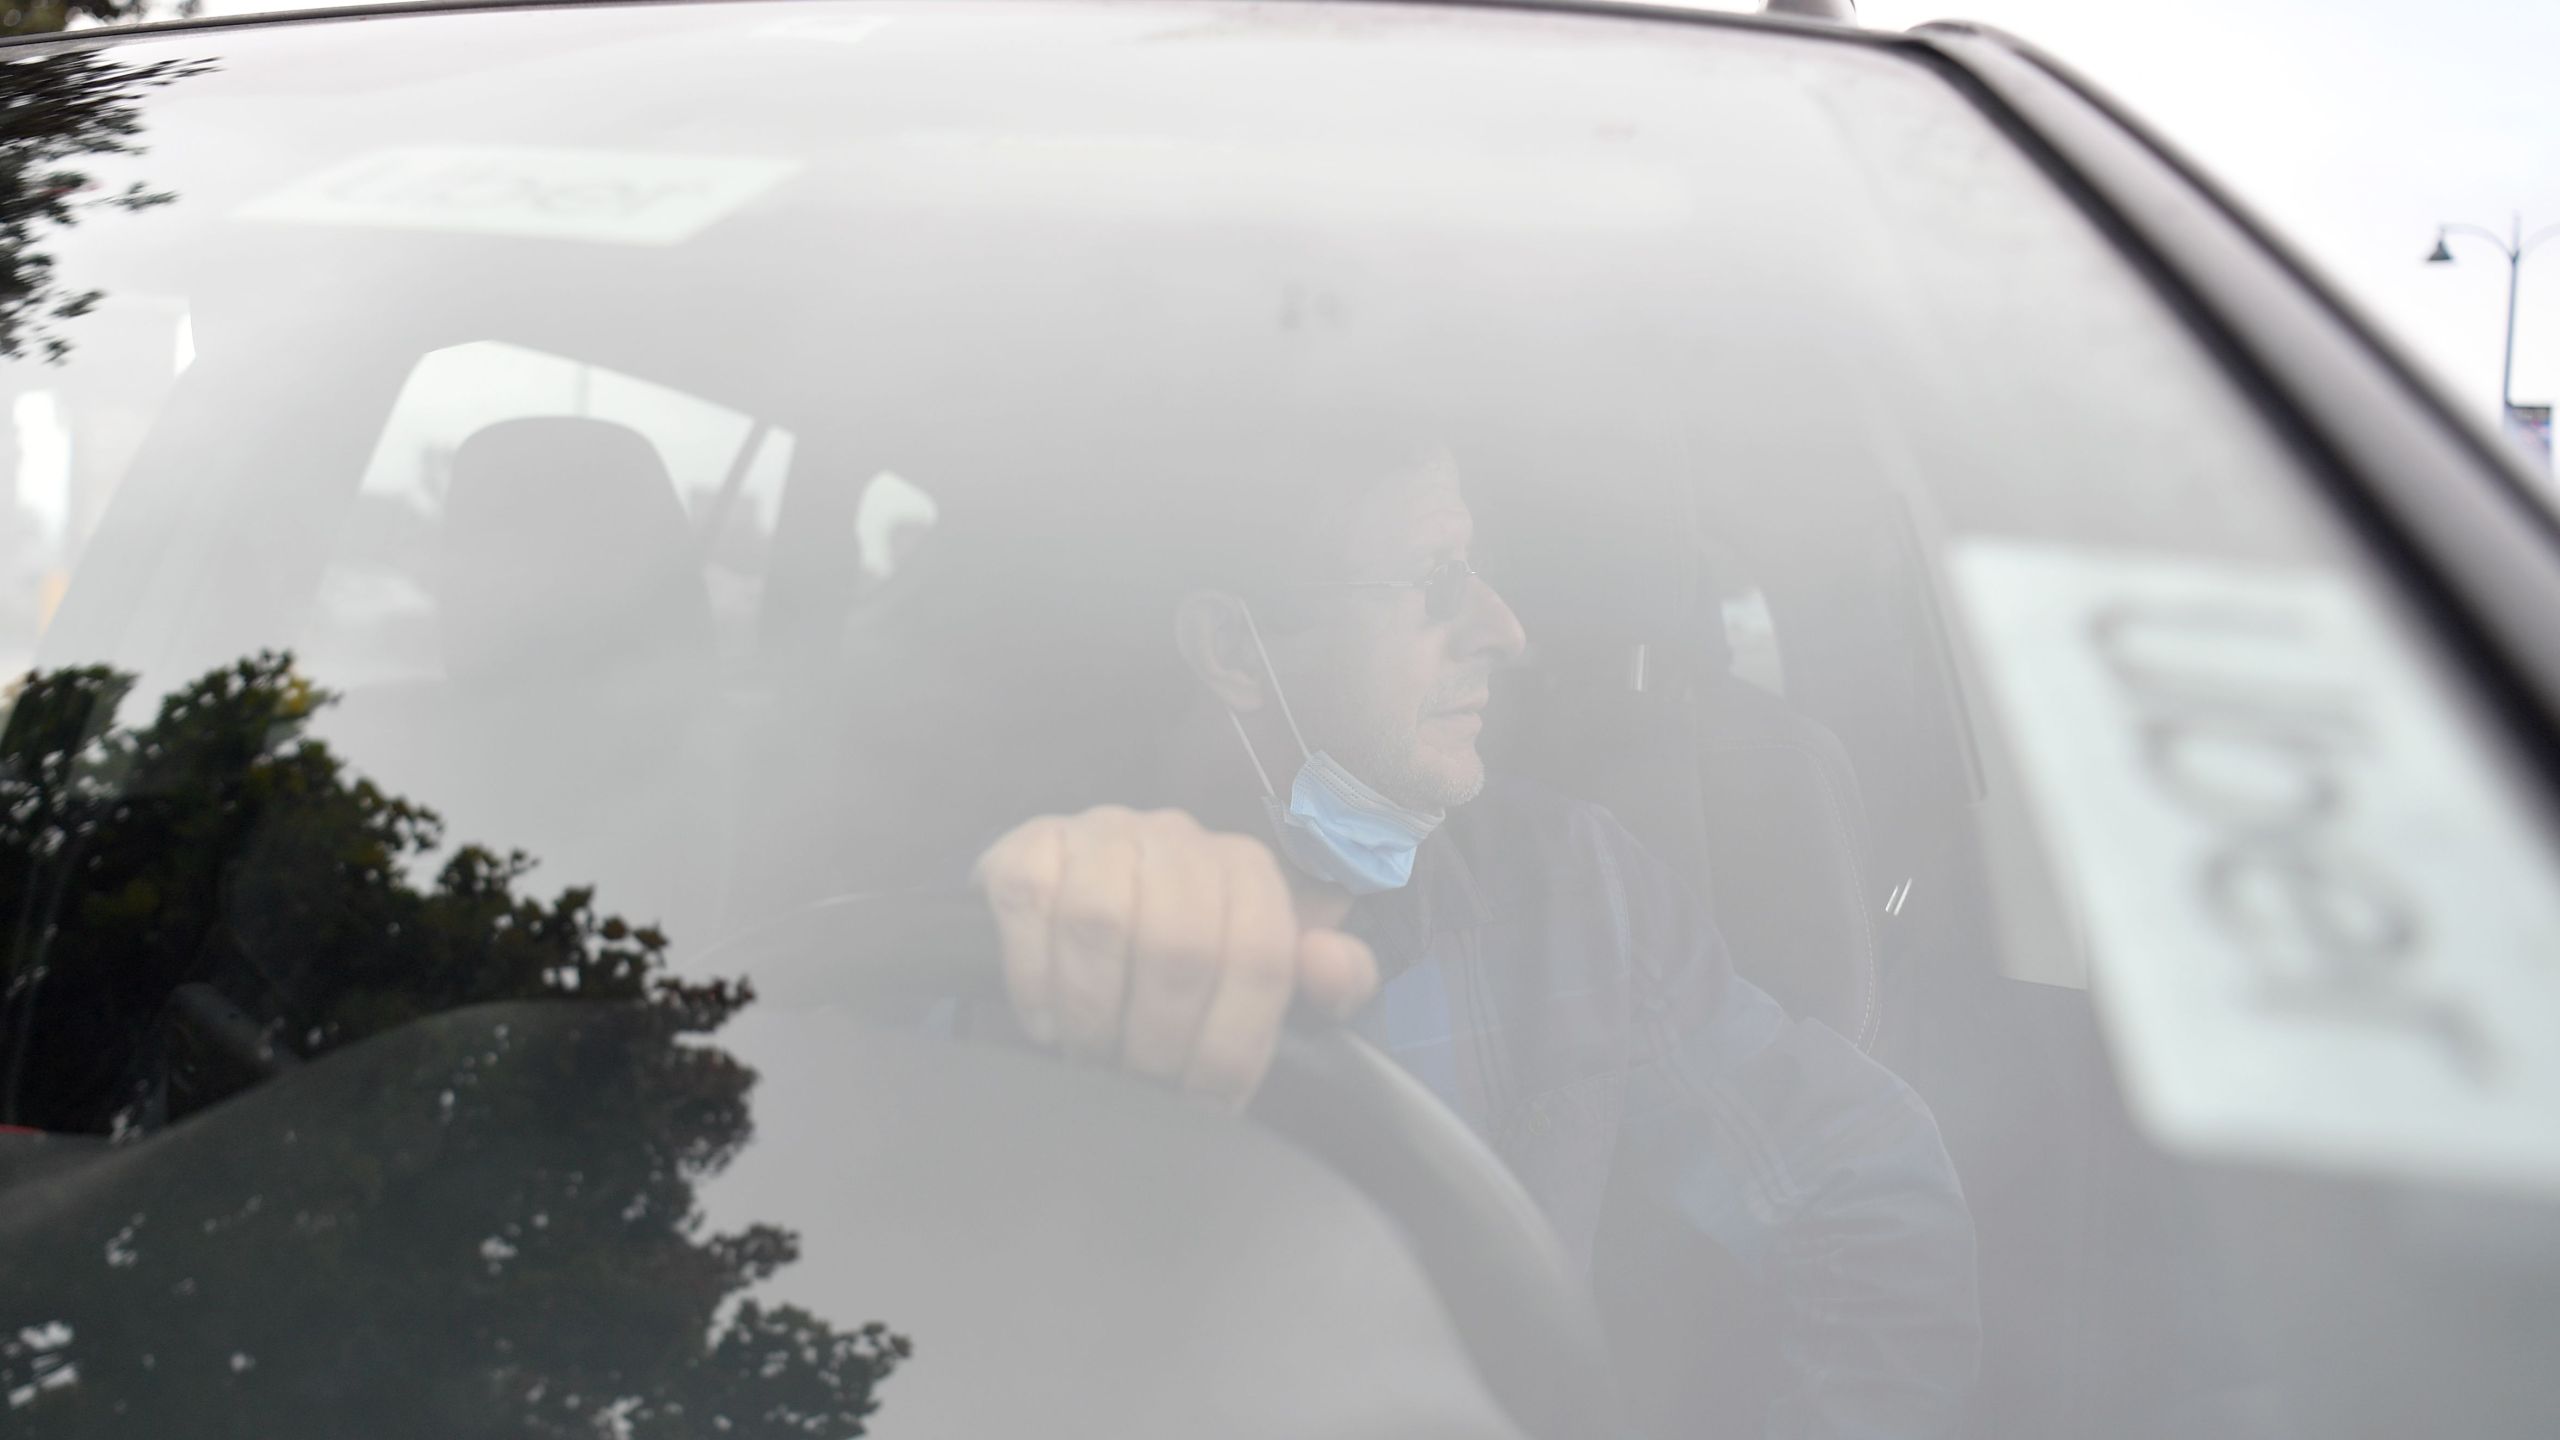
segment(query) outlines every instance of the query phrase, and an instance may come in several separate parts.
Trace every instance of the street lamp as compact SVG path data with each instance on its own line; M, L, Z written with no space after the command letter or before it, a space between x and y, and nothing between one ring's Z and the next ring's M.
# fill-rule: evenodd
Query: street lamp
M2440 224L2436 244L2424 264L2452 264L2455 258L2447 245L2448 236L2457 233L2484 238L2501 252L2510 266L2504 360L2501 385L2502 421L2514 423L2512 383L2519 278L2522 262L2542 242L2560 234L2560 225L2547 227L2528 237L2521 232L2520 216L2511 216L2511 231L2504 237L2485 227L2460 223Z

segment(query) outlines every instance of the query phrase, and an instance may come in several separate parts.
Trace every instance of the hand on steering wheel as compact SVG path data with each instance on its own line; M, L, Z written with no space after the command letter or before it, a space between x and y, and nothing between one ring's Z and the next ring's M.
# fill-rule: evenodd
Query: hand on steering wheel
M1488 1389L1526 1433L1541 1440L1615 1434L1615 1389L1605 1343L1589 1299L1534 1201L1484 1143L1422 1085L1357 1036L1337 1026L1291 1025L1278 1029L1247 1114L1335 1171L1370 1198L1401 1230L1433 1283ZM973 891L837 896L768 922L694 957L690 967L719 974L743 969L764 1005L780 1008L845 1006L889 1018L916 1016L926 1003L998 989L1002 948L987 902Z
M1365 1004L1378 987L1376 963L1365 943L1340 930L1303 923L1277 857L1255 838L1209 832L1185 812L1104 806L1072 816L1043 816L1019 825L987 850L975 871L1001 933L1007 991L1025 1034L1075 1060L1106 1064L1239 1106L1252 1096L1267 1069L1294 999L1303 996L1317 1013L1343 1019Z

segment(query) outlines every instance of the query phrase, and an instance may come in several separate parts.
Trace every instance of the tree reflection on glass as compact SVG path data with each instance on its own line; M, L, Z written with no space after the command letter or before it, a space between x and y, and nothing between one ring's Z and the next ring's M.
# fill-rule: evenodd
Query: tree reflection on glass
M55 33L79 25L125 24L193 17L201 13L201 0L85 0L0 0L0 34L19 35Z
M100 666L27 676L0 731L0 913L11 926L0 965L0 1102L12 1124L128 1141L14 1140L35 1158L0 1174L0 1396L11 1433L729 1435L856 1436L909 1342L876 1324L846 1332L797 1307L759 1305L743 1293L796 1257L796 1238L771 1226L706 1236L694 1192L748 1142L751 1070L705 1039L753 997L742 983L680 981L665 972L666 937L599 912L585 888L539 900L517 893L533 862L464 845L424 885L411 878L443 843L435 814L350 774L303 726L327 698L270 653L207 675L169 696L147 724L115 722L134 678Z
M94 51L57 51L9 59L0 75L0 358L38 357L59 362L71 347L56 325L88 313L102 297L99 292L61 285L46 239L94 208L141 210L169 203L176 197L139 182L98 194L90 175L69 166L83 156L140 154L140 94L207 69L197 62L124 63Z

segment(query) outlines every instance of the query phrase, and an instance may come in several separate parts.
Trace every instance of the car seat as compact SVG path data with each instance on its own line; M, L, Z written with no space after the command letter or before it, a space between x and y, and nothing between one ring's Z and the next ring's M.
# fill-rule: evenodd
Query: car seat
M319 728L367 774L445 815L448 840L524 850L544 862L543 885L596 884L602 911L671 922L707 907L721 867L702 852L718 840L718 747L708 734L717 690L713 618L698 545L666 466L644 436L618 423L568 416L507 420L473 433L455 452L432 564L443 681L373 687L350 695L343 715L325 715Z
M1844 745L1827 727L1733 672L1719 614L1709 606L1703 620L1694 696L1699 772L1715 916L1738 969L1797 1016L1822 1022L1866 1051L1874 1046L1882 1021L1879 923L1884 898L1870 887L1870 832L1858 779Z
M653 446L638 431L614 422L566 416L511 419L470 435L454 455L436 559L440 637L447 678L458 685L545 688L610 680L662 680L688 672L698 676L713 660L712 614L698 545L668 471Z
M1825 1024L1863 1049L1873 1049L1884 1019L1880 951L1884 896L1869 882L1871 837L1861 787L1845 746L1831 730L1784 700L1735 675L1717 606L1678 606L1667 597L1681 587L1716 594L1711 577L1691 561L1644 563L1629 545L1616 584L1645 614L1570 630L1559 642L1541 641L1530 667L1502 678L1508 711L1494 753L1498 765L1603 805L1705 897L1737 970L1795 1014Z

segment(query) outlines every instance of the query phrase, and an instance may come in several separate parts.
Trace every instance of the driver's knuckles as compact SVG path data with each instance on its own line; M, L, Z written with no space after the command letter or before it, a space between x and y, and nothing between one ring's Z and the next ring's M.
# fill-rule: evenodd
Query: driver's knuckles
M1258 1088L1277 1044L1296 985L1297 921L1287 886L1268 850L1245 836L1215 837L1222 866L1224 909L1217 990L1202 1021L1198 1044L1181 1081L1183 1088L1240 1106Z
M1187 812L1103 806L1069 817L1041 817L1017 827L982 856L977 877L1004 935L1007 983L1027 1034L1076 1058L1117 1064L1134 1074L1239 1104L1259 1087L1302 979L1316 978L1325 1007L1338 1013L1360 974L1373 974L1365 948L1346 935L1300 931L1287 880L1273 851L1248 835L1209 831Z
M1136 935L1141 848L1137 834L1124 818L1115 816L1094 824L1070 827L1058 891L1052 906L1051 987L1060 1043L1072 1057L1098 1062L1117 1058Z
M1000 937L1005 985L1017 1018L1028 1038L1045 1046L1057 1038L1051 984L1050 913L1064 864L1066 822L1058 817L1039 817L1019 825L992 845L979 859L974 877L995 919Z
M1137 812L1122 806L1100 806L1073 816L1040 816L1016 826L981 855L975 876L1002 934L1006 986L1027 1036L1082 1059L1135 1061L1141 1071L1170 1077L1184 1063L1188 1037L1141 1036L1134 1055L1124 1055L1124 1023L1133 1016L1160 1031L1183 1010L1199 1010L1216 979L1216 922L1184 914L1188 907L1215 904L1217 865L1210 857L1208 833L1182 811ZM1166 999L1153 1005L1131 1003L1159 994ZM1159 903L1142 906L1142 894L1153 894Z
M1223 870L1207 834L1183 816L1181 826L1161 825L1153 831L1138 872L1136 929L1132 943L1128 1008L1123 1027L1122 1064L1131 1071L1161 1081L1176 1082L1191 1057L1225 963L1222 929L1227 905Z

